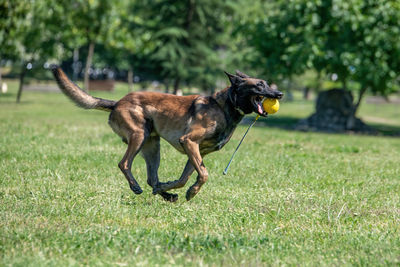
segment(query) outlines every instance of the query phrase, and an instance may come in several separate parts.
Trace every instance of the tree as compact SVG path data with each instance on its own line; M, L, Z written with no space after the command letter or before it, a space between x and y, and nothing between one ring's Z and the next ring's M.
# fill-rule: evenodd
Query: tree
M205 88L212 88L212 79L219 70L221 60L218 53L218 48L222 45L221 41L224 35L224 27L222 19L229 10L229 6L222 1L208 0L180 0L176 1L168 0L159 0L155 1L143 1L138 7L139 12L143 14L142 18L149 33L151 33L151 49L148 50L147 56L150 60L155 71L160 73L160 79L168 83L172 81L175 94L182 81L191 84L195 83Z
M395 91L399 85L400 61L400 45L398 41L398 37L400 33L400 3L397 1L391 1L379 2L368 0L370 1L359 1L357 8L354 12L354 17L358 18L353 20L351 25L352 33L358 37L355 42L351 44L355 49L354 55L349 68L352 74L352 79L360 84L360 90L358 99L355 104L354 114L356 112L367 89L384 96ZM342 19L346 19L343 15Z
M51 58L61 51L60 47L58 46L57 39L60 38L60 31L57 27L59 21L54 9L50 9L52 1L48 0L36 1L20 0L22 1L8 1L2 2L3 7L2 12L7 13L4 19L2 15L2 25L3 29L0 30L0 37L2 44L2 56L10 59L19 60L21 63L20 67L19 88L17 96L17 102L20 102L24 81L28 66L32 67L35 62L39 65L44 61Z
M343 85L344 89L349 90L347 84L349 80L358 83L360 89L359 96L354 104L354 114L356 113L364 93L369 89L375 93L387 94L393 91L398 85L400 54L400 46L397 38L400 27L400 3L395 0L383 1L363 0L325 0L313 2L302 0L296 0L286 1L281 0L274 2L258 1L244 12L237 23L240 30L246 28L246 43L257 51L260 64L267 74L279 78L290 77L294 74L300 74L313 67L318 73L336 73Z
M16 56L16 46L13 34L16 32L12 30L15 29L17 24L20 23L21 18L25 16L28 11L26 7L22 1L18 1L14 2L2 0L0 3L0 57L0 61L5 58L10 59ZM1 65L0 68L0 86L2 85L1 78Z
M317 17L318 21L313 28L313 40L317 40L318 52L313 55L313 66L317 69L322 69L329 73L337 73L344 89L348 90L347 84L349 80L358 83L359 92L353 107L353 115L355 115L360 105L362 98L367 90L384 95L391 93L398 85L398 74L400 70L400 46L396 38L400 31L400 6L398 1L388 1L382 2L369 0L365 1L356 0L346 1L341 0L321 1L312 15Z
M22 24L25 18L28 13L29 9L24 1L14 1L16 2L2 0L0 3L0 59L17 59L17 33L16 29ZM0 68L0 86L2 85L1 78L1 65Z
M65 45L73 49L83 46L87 46L88 51L86 61L84 73L84 90L88 90L89 80L89 70L92 63L95 46L100 43L103 44L107 43L107 37L113 20L118 20L117 11L120 6L119 3L125 3L125 1L118 1L115 3L111 1L103 0L93 0L89 1L85 0L74 0L72 1L63 1L58 4L62 7L64 14L62 16L64 20L62 23L63 27L63 39Z
M239 7L241 11L235 22L237 26L236 33L244 37L247 46L251 47L258 53L252 57L252 65L260 69L262 73L273 80L282 80L290 78L294 75L303 73L310 63L310 58L312 51L312 40L310 37L310 16L306 1L289 1L288 5L286 1L276 1L272 2L259 0L250 5L246 1L242 1Z
M138 63L141 55L146 54L146 51L151 47L150 36L143 25L144 23L142 18L137 15L137 6L135 1L129 1L123 2L120 1L117 10L117 19L114 19L109 27L108 41L105 46L109 54L105 61L108 65L111 65L119 69L127 70L128 85L129 91L133 91L133 84L134 70L144 64L142 62Z

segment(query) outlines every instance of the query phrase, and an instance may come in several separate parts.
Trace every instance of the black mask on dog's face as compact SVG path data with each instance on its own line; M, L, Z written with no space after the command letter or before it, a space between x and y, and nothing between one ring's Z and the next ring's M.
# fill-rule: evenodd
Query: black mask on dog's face
M280 99L283 97L283 93L277 90L274 90L270 88L266 81L260 79L252 78L245 74L239 71L236 71L236 75L228 74L230 73L225 72L229 79L231 83L231 88L233 96L233 102L235 107L247 114L254 112L262 116L266 116L268 114L264 110L262 105L264 98Z

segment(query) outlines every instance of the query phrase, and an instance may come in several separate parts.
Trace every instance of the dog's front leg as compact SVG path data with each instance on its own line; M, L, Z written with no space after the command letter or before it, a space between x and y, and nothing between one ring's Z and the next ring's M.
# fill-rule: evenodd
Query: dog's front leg
M191 199L199 192L202 185L207 181L208 177L208 173L204 165L202 157L200 153L199 144L197 140L197 142L193 140L193 135L186 135L180 138L180 142L189 158L191 163L196 170L198 174L196 182L187 190L186 196L187 202Z
M161 192L165 192L174 189L180 188L184 186L187 182L190 176L193 172L195 170L190 160L188 160L182 173L180 178L177 180L165 182L158 183L157 187L154 187L153 192L153 194L157 194Z

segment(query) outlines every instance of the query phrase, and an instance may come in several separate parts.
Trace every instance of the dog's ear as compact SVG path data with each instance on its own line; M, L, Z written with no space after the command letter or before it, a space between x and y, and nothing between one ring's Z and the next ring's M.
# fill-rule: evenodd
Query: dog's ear
M236 70L236 75L242 78L250 78L250 76L241 72L242 71Z
M244 81L243 80L241 77L231 74L227 73L229 72L224 71L224 72L228 77L230 81L233 86L237 86Z

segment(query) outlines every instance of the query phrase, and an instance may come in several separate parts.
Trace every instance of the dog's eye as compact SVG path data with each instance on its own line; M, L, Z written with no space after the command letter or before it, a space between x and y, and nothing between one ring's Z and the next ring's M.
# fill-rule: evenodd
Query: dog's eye
M264 87L264 83L261 81L257 83L257 86L260 87Z

